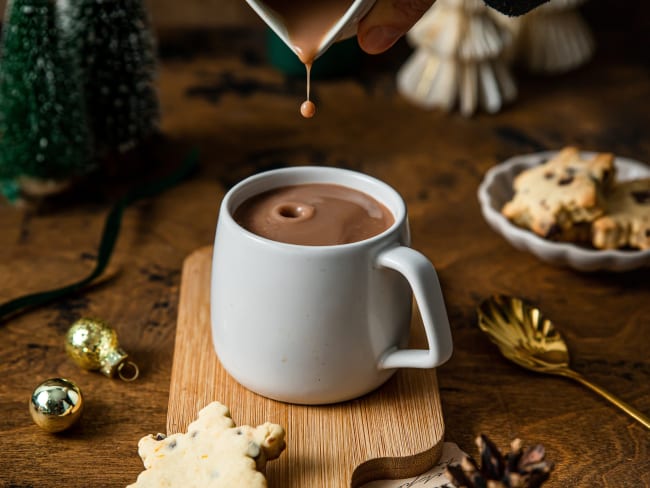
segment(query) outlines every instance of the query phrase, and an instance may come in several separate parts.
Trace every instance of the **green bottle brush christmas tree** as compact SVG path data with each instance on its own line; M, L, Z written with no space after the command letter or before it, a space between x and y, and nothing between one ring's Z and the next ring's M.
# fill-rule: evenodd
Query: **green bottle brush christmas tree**
M59 191L71 183L95 170L103 160L132 148L157 131L159 115L158 100L154 85L156 68L153 38L143 0L71 0L63 11L55 0L13 0L7 4L0 62L0 191L11 201L16 201L23 195L40 196Z
M86 173L93 168L89 135L83 99L73 55L65 48L54 3L49 0L14 0L8 4L0 67L0 176L5 194L11 199L16 197L20 186L36 194L60 188L72 177Z
M154 85L156 66L153 40L146 11L142 0L71 0L67 11L68 39L72 50L77 56L83 82L83 91L96 151L101 155L113 152L122 152L132 148L157 130L159 114L158 100Z

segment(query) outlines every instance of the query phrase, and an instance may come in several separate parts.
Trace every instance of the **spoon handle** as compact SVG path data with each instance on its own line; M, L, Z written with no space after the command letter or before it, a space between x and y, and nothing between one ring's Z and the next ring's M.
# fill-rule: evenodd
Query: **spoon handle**
M568 369L564 375L579 382L609 401L642 424L647 428L650 429L650 417L644 414L625 402L621 400L606 390L588 380L578 372Z

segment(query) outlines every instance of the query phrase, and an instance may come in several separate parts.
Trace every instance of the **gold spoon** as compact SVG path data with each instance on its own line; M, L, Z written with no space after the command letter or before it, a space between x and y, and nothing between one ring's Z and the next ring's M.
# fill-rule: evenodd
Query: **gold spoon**
M479 326L499 348L504 356L519 365L535 372L558 375L576 380L611 402L650 430L650 418L597 385L594 384L569 367L569 352L565 341L549 319L544 316L539 309L518 298L501 295L497 295L483 301L478 308Z

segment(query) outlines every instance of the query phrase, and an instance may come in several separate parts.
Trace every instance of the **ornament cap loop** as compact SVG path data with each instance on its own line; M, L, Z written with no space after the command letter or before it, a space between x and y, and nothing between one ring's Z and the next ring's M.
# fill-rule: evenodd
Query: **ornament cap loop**
M117 368L117 373L120 379L126 382L131 382L138 378L139 374L139 370L138 366L134 363L130 361L122 361ZM126 369L126 373L124 372Z

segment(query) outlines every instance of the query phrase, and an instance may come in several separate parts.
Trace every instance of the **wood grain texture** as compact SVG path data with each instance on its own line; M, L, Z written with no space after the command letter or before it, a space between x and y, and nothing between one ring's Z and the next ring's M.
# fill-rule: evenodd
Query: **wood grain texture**
M91 270L105 215L123 188L137 183L139 176L177 165L192 145L201 149L201 168L191 179L164 194L127 209L108 278L96 286L0 324L0 488L119 488L133 482L142 468L136 445L142 435L165 431L183 259L195 249L212 243L219 203L226 189L243 177L267 169L309 162L359 170L388 182L402 194L408 206L414 247L429 257L437 268L446 301L455 347L451 360L436 370L447 440L476 455L473 438L483 431L504 449L515 436L527 443L542 442L557 468L544 488L650 488L650 434L594 394L567 380L528 373L505 361L477 327L475 307L493 293L518 294L539 306L564 334L571 349L573 367L645 413L650 413L650 269L621 273L581 273L552 266L515 249L489 228L481 216L475 192L486 170L509 156L577 144L588 150L607 151L650 163L650 85L648 81L647 30L634 30L629 9L647 9L646 2L606 2L586 3L604 14L592 25L599 46L593 63L562 76L538 78L519 73L517 102L497 114L467 118L413 108L395 92L394 74L408 52L402 42L384 56L364 58L358 72L339 78L314 80L311 89L320 111L311 121L303 121L297 110L304 97L304 79L288 79L265 62L264 32L260 29L185 30L160 39L161 54L159 86L164 136L137 166L123 161L121 175L75 188L70 194L32 209L12 207L0 201L0 300L78 280ZM105 319L117 330L121 345L141 367L141 377L130 385L79 369L64 355L63 336L74 320L87 314ZM55 437L39 430L31 421L27 407L28 396L39 382L59 375L75 381L85 394L87 410L77 428ZM143 160L152 160L145 171L138 171Z
M210 280L212 248L206 247L193 253L186 259L183 269L167 419L167 434L185 432L188 424L195 419L200 408L215 400L229 406L236 424L258 425L268 421L282 424L287 432L287 449L278 460L268 464L266 472L270 487L296 488L308 486L331 488L357 487L371 480L389 478L403 478L417 475L431 467L439 459L444 433L444 425L435 370L402 370L376 391L352 401L322 406L292 405L267 399L247 390L230 377L220 364L212 346L210 320ZM423 335L416 332L412 347L421 347L427 343Z

